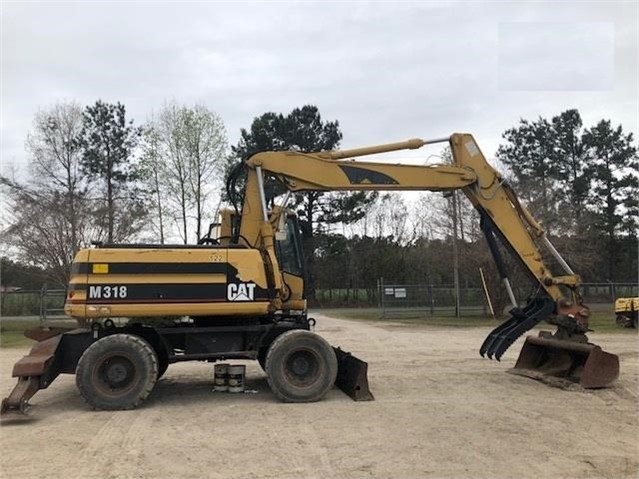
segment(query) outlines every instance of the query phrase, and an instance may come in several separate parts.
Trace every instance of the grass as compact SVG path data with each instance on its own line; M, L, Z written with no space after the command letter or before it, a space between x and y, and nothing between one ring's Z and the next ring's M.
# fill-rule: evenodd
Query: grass
M422 325L444 327L493 327L501 323L505 318L494 320L481 316L464 316L457 318L450 316L429 316L418 315L412 316L408 315L401 318L383 320L409 325ZM611 307L610 311L596 309L592 311L589 320L589 327L597 332L625 334L637 334L637 329L619 327L615 321L615 315ZM320 309L314 310L329 317L367 321L380 321L377 308L363 308L359 309L349 308L336 308L332 309ZM547 328L552 326L545 323L540 323L541 328Z
M12 318L0 318L0 348L6 348L32 346L34 341L24 336L24 331L31 329L40 327L41 324L38 318L29 317L20 319ZM47 321L45 325L55 327L74 327L77 323L73 320L61 320Z

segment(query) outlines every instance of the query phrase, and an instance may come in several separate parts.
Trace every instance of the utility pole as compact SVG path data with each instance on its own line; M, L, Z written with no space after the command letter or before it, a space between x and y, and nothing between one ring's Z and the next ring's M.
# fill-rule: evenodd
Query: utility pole
M453 268L454 284L455 306L455 317L460 319L460 298L459 275L458 238L458 229L457 224L458 222L457 191L453 191L452 194L453 218Z

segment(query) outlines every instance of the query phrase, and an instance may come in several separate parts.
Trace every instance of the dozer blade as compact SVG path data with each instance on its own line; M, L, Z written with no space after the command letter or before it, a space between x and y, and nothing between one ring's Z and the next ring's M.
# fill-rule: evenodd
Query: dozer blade
M347 395L356 401L373 401L374 397L369 388L367 374L368 364L349 353L344 351L339 348L333 348L337 357L338 365L338 372L335 384Z
M585 388L602 388L607 386L619 377L619 359L616 355L604 352L599 346L593 344L576 342L543 337L528 336L513 369L508 371L514 374L521 375L540 380L549 384L561 387L576 383Z

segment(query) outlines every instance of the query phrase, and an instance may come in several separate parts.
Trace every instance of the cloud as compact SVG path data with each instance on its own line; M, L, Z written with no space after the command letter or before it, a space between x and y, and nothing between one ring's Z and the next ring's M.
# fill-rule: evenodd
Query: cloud
M637 132L637 5L628 2L588 3L552 2L516 3L463 2L198 2L2 3L2 160L25 164L24 139L36 110L66 99L89 105L99 99L124 102L129 115L139 124L167 100L204 104L218 112L226 123L231 143L237 142L240 128L249 126L253 118L267 111L285 112L308 103L317 104L325 120L339 119L344 135L344 148L394 141L416 136L439 137L457 131L473 132L489 157L496 150L502 132L523 117L551 116L569 108L579 108L588 125L603 117ZM614 24L614 80L609 91L505 91L500 88L500 58L522 57L527 68L524 77L533 77L542 57L522 41L504 41L500 27L514 22L554 24L554 38L562 39L562 25L595 22ZM572 29L572 46L592 46L593 29ZM591 70L584 70L579 78L587 78Z
M505 22L499 24L499 64L500 86L503 90L570 91L612 90L614 82L614 23L610 22Z

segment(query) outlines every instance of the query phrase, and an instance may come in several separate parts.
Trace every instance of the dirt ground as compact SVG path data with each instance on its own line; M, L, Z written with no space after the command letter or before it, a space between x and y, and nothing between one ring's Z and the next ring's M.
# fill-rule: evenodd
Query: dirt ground
M575 387L565 390L504 372L513 364L524 341L520 339L499 363L479 358L477 351L488 329L448 329L383 322L371 323L318 317L317 331L327 339L369 362L369 379L376 401L356 403L335 388L322 402L310 404L282 404L275 399L257 363L247 363L247 388L257 392L240 394L212 392L213 365L205 363L173 364L142 407L135 411L91 412L77 391L73 376L62 376L48 389L40 392L31 400L36 419L26 424L4 424L1 428L0 477L11 478L430 478L639 477L639 347L636 334L592 334L590 339L621 358L621 378L611 389L588 391ZM13 362L26 353L26 349L0 350L0 395L7 396L15 382L10 376Z

